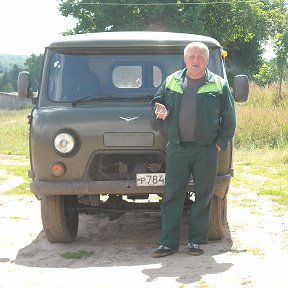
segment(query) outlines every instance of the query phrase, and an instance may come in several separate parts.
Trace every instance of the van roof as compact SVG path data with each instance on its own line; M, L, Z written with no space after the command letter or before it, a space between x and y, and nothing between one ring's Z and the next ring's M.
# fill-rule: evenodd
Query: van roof
M162 47L185 47L188 43L197 41L205 43L208 46L221 47L218 41L210 37L200 35L184 33L164 32L142 31L132 31L130 32L104 32L81 34L66 36L52 42L45 48L78 48L107 47L123 47L127 46L138 47L138 48L143 47L155 46L160 48Z

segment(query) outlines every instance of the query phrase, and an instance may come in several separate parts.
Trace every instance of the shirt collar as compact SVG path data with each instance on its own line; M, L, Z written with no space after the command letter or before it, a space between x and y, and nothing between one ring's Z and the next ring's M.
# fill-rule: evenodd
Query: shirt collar
M205 82L215 82L214 79L214 78L211 71L207 68L206 69ZM176 77L180 80L181 78L183 82L186 75L187 69L188 68L183 68L185 69L179 71L181 72L178 75L180 76Z

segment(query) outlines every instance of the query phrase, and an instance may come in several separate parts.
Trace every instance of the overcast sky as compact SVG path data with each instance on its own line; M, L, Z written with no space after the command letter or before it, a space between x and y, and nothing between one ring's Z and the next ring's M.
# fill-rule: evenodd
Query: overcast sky
M58 37L61 36L61 32L63 32L74 27L76 22L74 18L68 18L61 15L58 9L58 0L0 0L0 54L30 55L34 53L37 55L44 52L45 46Z

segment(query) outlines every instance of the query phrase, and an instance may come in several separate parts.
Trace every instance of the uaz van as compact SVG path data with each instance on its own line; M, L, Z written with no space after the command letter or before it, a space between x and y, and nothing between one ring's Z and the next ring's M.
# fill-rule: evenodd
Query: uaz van
M95 214L105 213L113 220L128 211L136 210L145 211L159 211L165 183L165 153L166 139L161 127L160 121L153 118L150 102L161 83L169 74L183 68L183 48L192 41L201 41L209 47L210 55L208 69L226 79L224 52L217 40L207 37L189 34L162 32L105 32L98 33L67 36L50 44L45 50L44 64L38 93L34 97L31 89L29 72L24 71L19 74L18 85L19 96L25 98L31 97L34 106L29 117L31 169L28 173L32 179L31 190L41 202L42 222L47 239L51 242L71 242L77 237L79 213ZM215 186L210 224L210 240L221 239L224 235L227 218L227 194L233 172L232 161L233 146L231 141L227 150L220 152L217 179ZM248 98L248 78L244 75L235 76L233 86L233 95L236 102L243 102ZM191 179L187 193L185 210L193 199L193 180Z

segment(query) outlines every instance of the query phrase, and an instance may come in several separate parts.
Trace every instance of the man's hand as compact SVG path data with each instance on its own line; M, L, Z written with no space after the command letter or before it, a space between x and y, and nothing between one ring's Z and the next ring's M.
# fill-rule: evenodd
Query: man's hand
M155 111L156 119L158 119L165 120L167 117L168 112L167 111L166 107L164 105L157 102L155 104L155 109L156 107Z
M219 145L216 145L216 147L218 151L219 153L221 149L221 147Z

